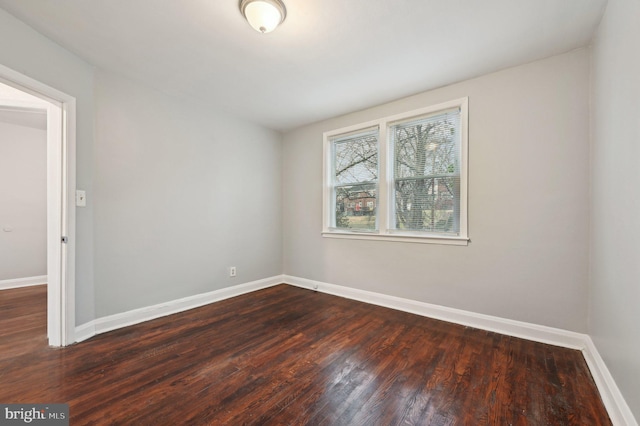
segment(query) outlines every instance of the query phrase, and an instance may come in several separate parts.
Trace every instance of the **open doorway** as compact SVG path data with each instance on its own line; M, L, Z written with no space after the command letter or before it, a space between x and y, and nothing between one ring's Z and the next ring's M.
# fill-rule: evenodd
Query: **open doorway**
M47 102L41 99L0 83L0 318L2 341L10 343L13 348L24 342L42 341L47 335L47 153Z
M0 83L0 260L0 289L7 289L46 284L47 278L47 102L4 84Z
M29 121L32 126L44 127L46 141L46 267L44 275L27 277L15 277L14 282L17 286L36 283L32 281L43 281L47 282L46 293L46 325L48 341L51 346L64 346L74 342L75 315L74 296L74 262L75 222L74 197L68 196L74 192L75 182L75 99L55 89L5 67L0 65L0 106L6 113L14 118L20 116L24 124ZM16 229L10 224L0 225L9 231L0 229L0 233L12 234ZM12 200L0 200L0 205L8 206ZM23 181L18 187L28 191L28 185ZM19 263L20 257L11 260L13 268ZM23 276L27 268L18 273Z

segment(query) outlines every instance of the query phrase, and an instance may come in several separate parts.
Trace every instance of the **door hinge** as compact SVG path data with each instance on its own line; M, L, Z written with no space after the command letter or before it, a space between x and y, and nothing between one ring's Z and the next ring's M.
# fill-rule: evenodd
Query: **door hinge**
M61 238L61 242L65 244L68 242L68 237L66 236L62 236Z

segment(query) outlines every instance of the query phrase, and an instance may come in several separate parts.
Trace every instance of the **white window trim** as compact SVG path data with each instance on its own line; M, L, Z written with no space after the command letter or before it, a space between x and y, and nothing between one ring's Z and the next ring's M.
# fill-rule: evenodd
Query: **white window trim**
M466 97L419 109L330 131L323 133L323 224L322 235L329 238L371 240L419 243L453 245L467 245L469 241L468 232L468 97ZM461 137L460 158L460 236L450 236L411 232L404 232L389 228L389 219L392 215L393 207L389 201L388 196L393 189L393 182L391 158L388 154L389 146L388 126L395 122L436 113L451 108L460 108L460 131ZM331 188L332 177L331 138L337 136L364 130L376 126L379 130L379 147L378 160L380 165L378 178L377 217L378 231L344 230L337 230L330 227L332 211Z

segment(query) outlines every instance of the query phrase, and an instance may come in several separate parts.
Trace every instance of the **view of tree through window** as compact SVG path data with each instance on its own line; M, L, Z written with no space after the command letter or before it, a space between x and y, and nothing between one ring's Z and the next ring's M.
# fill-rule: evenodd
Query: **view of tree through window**
M459 231L460 211L460 189L459 112L455 111L426 118L396 124L391 127L394 160L395 222L396 229L410 231L422 231L457 235Z
M468 169L468 98L461 98L323 133L323 237L346 239L380 240L455 245L468 245L468 205L467 201Z
M333 162L334 166L333 179L335 210L335 227L346 229L377 230L376 217L378 169L378 129L366 132L338 138L332 142L333 150Z

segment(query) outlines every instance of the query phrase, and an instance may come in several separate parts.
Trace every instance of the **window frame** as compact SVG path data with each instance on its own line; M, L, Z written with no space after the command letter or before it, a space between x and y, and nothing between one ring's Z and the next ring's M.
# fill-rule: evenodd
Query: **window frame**
M468 232L468 97L441 103L326 132L323 133L323 223L322 236L330 238L372 240L452 245L467 245L469 241ZM459 235L454 236L418 231L401 231L392 226L390 221L394 219L394 202L391 198L394 190L394 170L389 131L390 127L396 123L438 114L455 108L460 108L460 226ZM378 190L376 200L377 230L372 231L337 229L331 227L335 208L332 201L333 187L333 175L332 140L339 136L344 136L378 127Z

